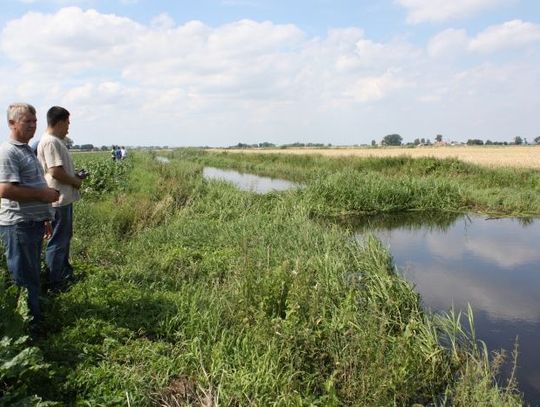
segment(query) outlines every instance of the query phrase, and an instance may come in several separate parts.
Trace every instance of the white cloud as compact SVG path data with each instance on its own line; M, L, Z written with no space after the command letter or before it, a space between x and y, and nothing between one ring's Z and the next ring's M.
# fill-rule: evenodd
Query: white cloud
M152 130L161 127L160 136L168 145L183 144L172 136L176 130L194 134L207 145L227 145L256 138L278 143L302 140L337 144L367 142L397 128L405 138L434 137L430 134L417 134L420 122L428 132L443 132L453 138L447 126L470 126L473 110L479 120L482 111L491 118L497 102L507 103L510 94L524 106L534 106L537 97L533 94L538 64L533 61L509 61L499 67L481 64L464 68L439 58L452 52L482 56L478 49L470 49L471 40L463 30L447 30L432 39L425 51L398 36L386 41L375 41L359 28L337 28L320 37L309 37L295 25L242 20L212 27L200 21L190 21L179 25L167 14L158 15L146 25L121 16L69 6L51 14L31 12L4 25L0 39L3 62L0 70L14 85L0 95L0 103L29 99L42 106L63 103L90 123L86 133L92 143L101 133L93 130L88 118L117 114L118 134L127 134L128 127L147 139L144 120L155 120ZM484 122L478 128L491 134L504 128L497 121L506 115L498 113L488 126ZM517 75L511 90L499 79ZM527 109L512 113L513 120L526 123L522 118ZM362 128L367 140L358 139L358 128ZM493 89L503 85L507 96ZM164 127L172 118L175 127ZM419 109L415 104L418 99L424 101ZM130 120L122 128L120 120ZM227 138L214 135L227 132Z
M408 10L407 22L414 24L424 22L439 22L451 19L469 17L485 10L492 9L502 5L509 4L516 0L396 0L396 2Z
M427 51L430 56L435 58L462 57L466 52L475 53L486 54L518 49L528 46L533 46L540 42L540 25L519 20L513 20L497 25L491 26L482 31L472 38L468 36L465 29L447 29L437 34L429 40L427 47Z
M152 19L150 23L151 27L160 30L165 30L174 28L175 24L175 21L166 13L162 13Z
M129 53L129 48L134 38L142 34L144 30L142 26L126 18L113 15L107 15L101 14L94 10L83 11L76 7L64 8L52 15L31 12L26 14L20 19L9 22L2 31L1 48L9 58L19 63L25 71L32 73L45 71L52 75L57 74L77 73L85 69L98 69L102 67L109 67L121 64Z
M540 27L539 25L519 20L512 20L499 25L490 27L480 33L470 42L469 49L475 51L486 53L521 47L532 43L540 41Z
M466 31L462 29L448 29L439 33L429 40L427 48L429 55L433 57L450 56L461 53L466 50L469 42Z
M367 102L380 100L389 94L394 91L410 85L409 83L402 79L395 73L389 71L379 76L373 77L363 77L357 80L350 88L345 91L345 95L350 97L359 102Z

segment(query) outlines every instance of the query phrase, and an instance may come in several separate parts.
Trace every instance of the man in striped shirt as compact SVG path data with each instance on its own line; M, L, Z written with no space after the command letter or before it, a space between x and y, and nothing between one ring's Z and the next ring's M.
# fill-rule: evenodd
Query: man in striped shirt
M6 252L7 266L15 285L28 289L28 307L33 318L32 327L39 326L42 320L41 309L39 305L40 283L40 258L43 236L50 236L51 230L50 221L52 217L51 203L59 199L59 192L47 186L42 168L28 143L36 131L36 112L33 106L23 103L17 103L9 106L7 113L8 124L11 132L9 140L0 145L0 233Z

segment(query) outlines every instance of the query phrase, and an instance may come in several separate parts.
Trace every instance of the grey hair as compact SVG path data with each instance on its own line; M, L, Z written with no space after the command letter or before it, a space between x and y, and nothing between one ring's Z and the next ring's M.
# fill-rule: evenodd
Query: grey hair
M11 121L19 121L20 117L27 113L31 114L36 115L36 109L31 105L27 103L13 103L9 105L7 112L7 116L8 124L10 120Z

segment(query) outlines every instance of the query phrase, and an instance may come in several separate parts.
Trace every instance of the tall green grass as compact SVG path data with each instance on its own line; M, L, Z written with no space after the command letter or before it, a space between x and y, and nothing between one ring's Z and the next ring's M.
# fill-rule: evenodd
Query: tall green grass
M313 221L312 213L333 213L358 210L354 188L376 195L378 187L393 189L372 176L369 186L363 187L360 176L346 193L339 194L339 185L347 174L328 172L329 177L300 191L259 195L239 191L227 183L202 179L198 152L183 152L167 165L157 163L150 155L132 154L133 163L122 190L76 204L74 254L79 281L70 291L50 300L46 309L49 335L38 344L50 369L51 378L34 386L37 396L67 405L115 406L126 405L337 405L384 406L438 403L445 399L455 403L486 398L494 406L521 405L513 387L501 388L494 384L489 356L468 337L457 318L433 317L422 310L420 297L395 272L390 254L372 237L359 244L341 228ZM397 196L415 188L425 192L409 204L431 207L430 181L403 180ZM361 201L375 209L378 202L392 207L394 200L381 194ZM446 201L458 200L461 192L448 186ZM323 193L332 188L341 199L336 203ZM441 344L441 337L454 346Z
M333 158L316 155L297 156L285 154L281 155L224 153L190 150L179 150L171 153L171 157L206 165L288 179L307 185L316 212L322 213L328 208L328 215L355 213L359 214L376 212L427 209L482 212L497 215L534 215L540 213L540 172L536 170L500 168L490 169L463 162L456 159L416 158L406 157L370 158L348 157Z

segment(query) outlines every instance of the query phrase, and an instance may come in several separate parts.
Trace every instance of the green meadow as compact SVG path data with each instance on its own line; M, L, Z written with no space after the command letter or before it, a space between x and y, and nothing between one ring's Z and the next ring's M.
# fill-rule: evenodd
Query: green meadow
M43 297L48 335L34 340L26 336L27 323L23 299L9 283L4 261L0 329L0 405L85 406L268 406L411 406L415 405L490 406L521 406L521 399L511 378L503 383L495 380L504 354L490 352L474 336L474 313L435 315L425 312L413 287L396 274L390 252L371 236L359 243L339 220L355 215L400 212L480 212L500 216L540 214L540 172L535 170L486 169L452 159L418 158L327 158L320 156L299 156L214 153L202 150L182 149L165 152L134 152L125 162L113 163L106 154L75 154L76 166L88 169L92 174L75 209L75 230L71 256L79 279L66 293ZM288 179L303 185L299 189L263 195L240 191L226 182L204 180L201 173L205 165ZM158 162L155 156L167 156L169 163Z

